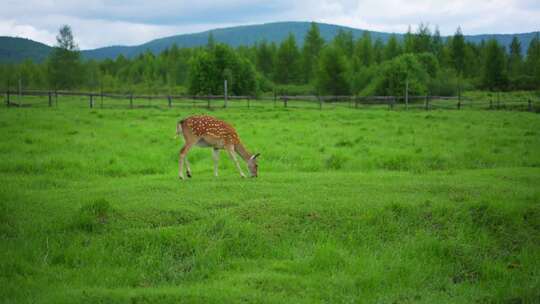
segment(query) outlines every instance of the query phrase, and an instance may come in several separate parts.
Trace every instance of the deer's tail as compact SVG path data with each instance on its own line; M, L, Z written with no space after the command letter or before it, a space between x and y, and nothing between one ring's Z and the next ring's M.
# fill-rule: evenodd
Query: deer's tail
M184 121L185 120L182 120L178 121L178 122L176 126L176 132L175 139L179 137L179 136L182 132L182 125Z

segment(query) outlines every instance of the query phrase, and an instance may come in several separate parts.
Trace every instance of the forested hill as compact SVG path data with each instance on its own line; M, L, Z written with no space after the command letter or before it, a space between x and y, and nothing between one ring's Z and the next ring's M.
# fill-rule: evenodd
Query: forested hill
M298 43L302 44L304 37L310 26L310 22L280 22L278 23L273 23L216 29L198 33L179 35L157 39L141 45L126 48L124 47L111 47L85 51L83 55L87 58L101 59L104 58L114 58L120 54L130 57L135 56L147 50L158 53L174 44L180 47L193 47L205 45L211 32L214 37L215 41L224 43L234 47L242 45L251 45L264 40L278 43L282 41L291 33L294 35ZM348 31L352 31L355 38L361 36L363 30L335 25L318 23L321 35L326 41L330 40L337 34L340 29ZM391 34L378 32L370 32L373 39L381 38L385 42Z
M137 46L114 46L82 51L84 58L93 59L115 58L121 54L127 57L133 57L148 50L157 53L175 44L180 47L194 47L206 44L211 32L215 40L232 46L251 45L263 40L270 42L280 42L286 38L289 33L293 33L299 45L304 41L304 37L310 26L310 22L280 22L265 24L231 27L196 33L179 35L157 39ZM39 63L46 58L51 48L43 44L20 38L0 37L0 62L20 62L28 57ZM510 43L513 36L517 36L521 43L524 53L535 33L524 33L520 34L465 35L465 40L478 43L482 40L493 38L497 39L499 43L507 47ZM322 37L327 41L331 40L340 30L351 31L354 37L362 36L363 30L335 25L319 23L319 27ZM390 37L391 33L375 32L370 32L374 40L380 38L385 42ZM404 34L397 34L399 40Z
M45 44L28 39L22 38L8 37L4 37L0 36L0 63L18 63L23 61L29 58L36 62L40 62L44 61L51 51L51 47Z

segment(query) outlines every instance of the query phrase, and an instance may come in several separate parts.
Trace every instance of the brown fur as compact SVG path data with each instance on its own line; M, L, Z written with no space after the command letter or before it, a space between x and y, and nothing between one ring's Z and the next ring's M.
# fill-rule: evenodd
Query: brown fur
M236 145L240 143L239 138L234 128L229 124L223 121L207 115L201 115L199 116L192 116L187 118L181 122L182 131L186 139L197 137L204 140L210 145L216 148L223 148L227 145Z

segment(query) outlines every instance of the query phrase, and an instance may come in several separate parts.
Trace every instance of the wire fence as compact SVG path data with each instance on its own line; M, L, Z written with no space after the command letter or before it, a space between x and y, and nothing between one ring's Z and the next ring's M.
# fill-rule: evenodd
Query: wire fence
M370 107L385 107L391 110L421 109L426 111L441 109L450 110L473 109L496 110L512 110L540 112L540 101L529 98L478 99L466 98L462 96L326 96L307 95L303 96L282 95L266 96L190 95L165 95L161 94L145 95L64 91L56 91L23 90L19 91L7 91L3 94L6 107L37 107L41 106L50 107L58 107L59 103L92 108L171 108L178 107L201 108L234 108L243 107L247 108L272 107L315 109L329 109L341 107L356 109Z

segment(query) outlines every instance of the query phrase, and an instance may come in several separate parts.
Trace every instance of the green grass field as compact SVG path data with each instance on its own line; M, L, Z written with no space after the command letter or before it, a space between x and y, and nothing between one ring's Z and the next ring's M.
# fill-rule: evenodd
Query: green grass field
M0 108L0 302L9 303L540 303L540 115L526 112L486 111L389 111L385 109L330 109L236 108L224 110L184 109L89 109L60 102L58 107ZM219 178L213 178L211 150L195 147L189 155L194 177L184 182L177 179L177 156L183 140L173 140L176 121L193 113L208 113L233 123L249 150L261 153L259 179L241 179L226 154L222 152Z

